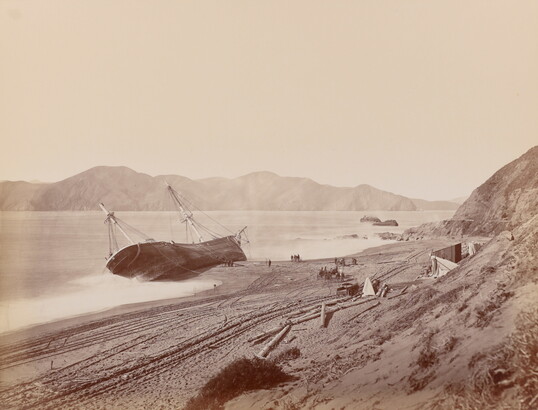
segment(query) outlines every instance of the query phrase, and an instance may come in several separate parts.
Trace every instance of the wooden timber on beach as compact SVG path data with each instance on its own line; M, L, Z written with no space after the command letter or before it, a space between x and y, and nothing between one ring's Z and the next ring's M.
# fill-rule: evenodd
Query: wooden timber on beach
M266 358L267 355L273 347L277 345L284 336L290 329L292 325L287 325L263 348L257 356L260 358Z
M266 358L270 351L275 348L289 330L295 325L308 321L319 318L321 319L321 327L325 327L326 319L327 315L342 310L374 301L377 299L368 297L369 298L361 298L361 300L355 301L345 304L338 304L338 301L326 302L322 302L320 310L316 307L314 313L309 313L305 315L297 317L297 314L301 314L306 309L302 309L298 312L293 313L288 317L296 317L292 320L288 319L283 323L247 340L255 344L256 344L277 333L271 340L256 356L260 358ZM379 301L374 305L369 307L353 317L352 320L369 310L381 305ZM328 304L337 306L331 308L327 308Z
M273 328L256 336L249 339L248 338L248 342L258 343L272 335L277 333L281 331L285 326L286 325L281 325Z

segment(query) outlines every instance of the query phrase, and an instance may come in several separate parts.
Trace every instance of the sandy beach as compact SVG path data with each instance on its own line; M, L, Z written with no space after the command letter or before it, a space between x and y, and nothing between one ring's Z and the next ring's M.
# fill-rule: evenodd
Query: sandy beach
M223 285L191 297L124 306L98 313L33 327L2 336L2 400L7 407L73 408L154 408L160 406L179 408L194 395L207 379L228 363L239 357L252 357L262 346L253 344L248 339L279 324L294 312L315 308L323 302L335 301L338 282L319 279L317 274L322 266L335 266L332 258L298 262L274 262L270 268L262 262L246 262L234 267L218 267L208 272L205 277L222 281ZM357 348L355 336L340 332L350 328L347 320L357 315L366 305L336 313L329 327L320 332L318 320L309 321L293 328L285 341L274 351L299 345L302 351L313 351L293 363L288 370L291 374L299 374L309 384L323 376L335 350L334 343L342 338L337 344L340 356ZM348 279L362 281L367 277L376 278L385 282L413 282L428 266L430 249L448 245L448 239L411 242L401 242L369 249L356 255L357 265L344 267Z

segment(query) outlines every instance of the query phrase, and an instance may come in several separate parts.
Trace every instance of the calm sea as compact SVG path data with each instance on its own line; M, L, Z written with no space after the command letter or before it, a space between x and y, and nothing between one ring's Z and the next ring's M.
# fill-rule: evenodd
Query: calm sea
M104 268L108 251L108 235L102 212L0 212L0 331L11 330L33 324L105 309L123 304L185 296L213 287L214 281L200 278L174 283L143 283L112 275ZM303 259L342 256L385 243L375 236L376 232L403 232L406 228L428 222L450 218L454 211L380 212L366 212L382 219L397 219L400 227L377 227L359 222L365 212L313 212L213 211L194 216L203 224L214 231L226 233L216 221L225 226L231 231L236 231L246 226L249 243L243 247L249 259L263 261L268 258L273 261L289 260L291 254L300 254ZM175 214L166 212L117 212L117 216L155 240L185 241L185 228L178 222ZM356 234L360 239L346 239L341 237Z

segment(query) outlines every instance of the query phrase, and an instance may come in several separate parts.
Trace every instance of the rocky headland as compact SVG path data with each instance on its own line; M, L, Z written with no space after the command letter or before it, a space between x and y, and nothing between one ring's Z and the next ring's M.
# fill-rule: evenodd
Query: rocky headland
M430 223L406 230L403 235L404 240L414 240L423 238L444 236L454 238L461 238L465 236L493 236L505 230L511 230L529 221L536 215L538 208L538 146L532 148L520 157L500 169L485 182L473 191L469 198L459 207L451 219L435 223Z

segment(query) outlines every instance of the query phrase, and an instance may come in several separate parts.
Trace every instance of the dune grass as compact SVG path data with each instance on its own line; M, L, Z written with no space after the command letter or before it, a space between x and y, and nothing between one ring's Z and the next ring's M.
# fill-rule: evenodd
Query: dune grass
M435 409L480 409L484 408L502 410L515 408L522 409L534 409L538 407L538 306L529 311L521 312L517 317L515 330L505 342L490 351L480 353L472 357L469 363L469 368L474 372L467 382L449 385L442 397L431 407Z
M234 361L225 367L208 381L196 396L189 400L184 410L214 410L221 409L226 402L243 393L248 391L272 387L290 379L290 378L275 362L256 358L250 359L242 358Z

